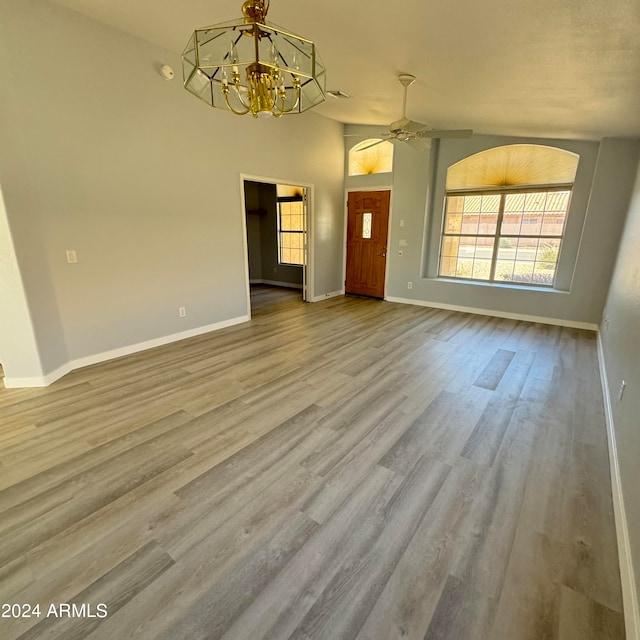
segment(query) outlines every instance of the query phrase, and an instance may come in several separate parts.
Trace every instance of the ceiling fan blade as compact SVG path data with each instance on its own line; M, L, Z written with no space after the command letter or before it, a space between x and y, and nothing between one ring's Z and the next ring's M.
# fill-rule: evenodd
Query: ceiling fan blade
M358 149L358 153L359 152L369 149L386 141L387 140L381 139L383 140L378 140L375 142L362 148Z
M392 122L389 126L389 130L392 132L398 131L405 130L406 126L412 122L405 117L404 117L399 120Z
M426 150L430 147L430 143L427 139L423 138L417 138L413 137L415 138L410 138L405 141L409 146L416 150L422 151Z
M416 133L423 130L428 130L428 125L419 122L408 120L407 121L403 128L405 131L414 132Z
M416 132L420 138L467 138L471 136L474 131L470 129L450 130L432 130L424 129Z

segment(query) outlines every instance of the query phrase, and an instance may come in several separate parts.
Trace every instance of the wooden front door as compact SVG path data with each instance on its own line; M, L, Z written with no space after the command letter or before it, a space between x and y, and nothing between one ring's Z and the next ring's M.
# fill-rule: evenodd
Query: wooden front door
M384 297L385 274L386 262L390 195L390 191L366 191L362 192L349 192L348 200L346 278L345 289L346 293L380 298Z

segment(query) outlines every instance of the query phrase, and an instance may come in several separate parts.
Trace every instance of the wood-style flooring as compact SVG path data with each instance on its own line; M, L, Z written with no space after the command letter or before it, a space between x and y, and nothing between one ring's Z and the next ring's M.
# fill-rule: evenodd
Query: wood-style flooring
M254 292L252 322L77 371L45 389L0 390L0 602L41 604L40 618L0 618L0 639L287 640L621 640L624 629L603 407L593 332L354 298L335 298L311 305L300 302L299 293L261 287ZM107 606L107 618L45 616L51 604Z

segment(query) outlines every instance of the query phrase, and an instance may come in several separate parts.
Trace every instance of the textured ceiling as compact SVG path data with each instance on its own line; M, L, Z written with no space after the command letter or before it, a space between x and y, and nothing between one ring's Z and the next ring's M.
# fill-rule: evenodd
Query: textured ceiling
M272 0L268 20L315 41L328 70L328 89L340 89L353 97L349 100L329 99L316 110L329 117L347 123L384 125L400 117L402 94L395 74L406 71L417 76L417 82L409 89L408 116L437 128L472 128L479 133L599 139L605 136L640 137L640 0L458 0L406 0L402 3L378 0L325 0L313 3L296 0ZM53 0L62 5L180 53L193 28L224 21L241 16L239 0L79 0Z

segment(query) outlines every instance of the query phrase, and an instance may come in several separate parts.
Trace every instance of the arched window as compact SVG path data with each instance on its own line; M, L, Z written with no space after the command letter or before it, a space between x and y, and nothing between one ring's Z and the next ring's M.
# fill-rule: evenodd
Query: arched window
M562 149L539 145L517 144L493 148L466 158L449 167L447 172L445 206L439 261L439 277L445 277L553 287L574 182L579 159L578 155Z
M363 175L391 172L393 163L393 143L377 138L365 140L355 145L350 149L348 157L348 172L349 176Z

